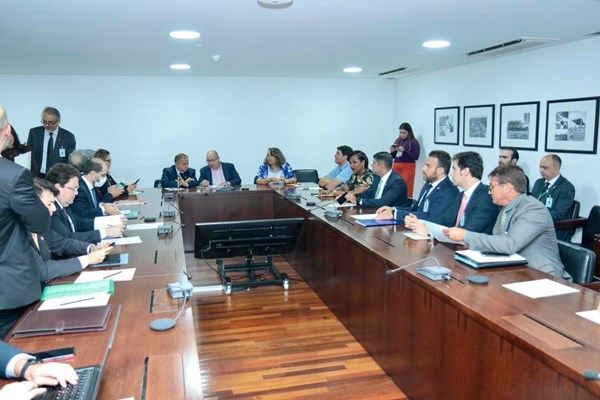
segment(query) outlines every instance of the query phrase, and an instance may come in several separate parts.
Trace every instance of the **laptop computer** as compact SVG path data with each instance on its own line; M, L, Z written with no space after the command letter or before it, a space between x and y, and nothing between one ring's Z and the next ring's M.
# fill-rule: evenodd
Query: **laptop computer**
M36 397L36 400L47 400L62 399L85 400L95 400L99 390L102 377L115 337L121 311L121 306L119 306L115 319L115 321L107 347L102 361L100 365L95 365L86 367L76 368L79 379L76 385L68 385L64 389L59 385L57 386L47 387L47 391L41 396Z

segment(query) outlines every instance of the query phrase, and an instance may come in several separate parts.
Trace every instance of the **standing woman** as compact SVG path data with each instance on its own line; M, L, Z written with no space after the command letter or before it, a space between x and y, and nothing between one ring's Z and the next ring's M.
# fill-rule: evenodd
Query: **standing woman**
M408 197L412 199L415 178L416 160L418 160L420 153L420 146L414 135L411 125L404 121L399 127L399 136L390 148L390 152L394 160L393 167L396 172L401 175L407 185Z

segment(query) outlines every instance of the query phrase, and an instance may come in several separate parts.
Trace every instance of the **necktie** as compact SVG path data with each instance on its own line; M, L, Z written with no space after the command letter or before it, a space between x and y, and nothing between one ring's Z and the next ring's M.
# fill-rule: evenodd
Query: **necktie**
M49 138L47 144L46 166L46 173L47 173L52 164L51 163L51 156L53 149L53 132L49 132Z
M90 190L92 197L92 199L94 203L94 207L98 207L98 203L95 191L95 188L91 188Z
M506 208L503 208L500 214L499 218L498 223L494 232L494 235L503 235L505 232L506 213Z
M423 202L427 197L432 187L432 185L431 183L427 183L427 184L420 199L419 200L418 205L420 209Z
M542 189L542 190L538 196L538 199L540 199L547 195L547 194L550 184L548 181L546 181Z
M70 227L72 232L75 232L75 228L72 220L67 212L65 208L62 208L62 212L65 219L68 223Z
M468 202L468 196L467 198L466 194L463 194L461 205L458 212L456 221L455 226L459 226Z
M383 182L381 179L378 184L377 191L376 189L375 199L379 199L381 198L384 186Z

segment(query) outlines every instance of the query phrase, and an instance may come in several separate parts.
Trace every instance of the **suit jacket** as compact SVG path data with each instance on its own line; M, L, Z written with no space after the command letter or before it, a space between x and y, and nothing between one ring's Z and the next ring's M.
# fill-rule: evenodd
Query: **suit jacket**
M70 208L73 214L83 218L93 218L103 215L102 209L99 207L99 203L95 202L84 178L80 175L79 180L79 189L73 203ZM96 191L97 200L100 201ZM95 188L91 189L95 191Z
M464 221L461 227L469 231L486 233L491 234L498 213L499 207L492 203L492 199L489 193L489 187L480 182L475 189L470 197L464 212ZM455 197L448 209L442 214L436 217L428 217L423 219L442 225L450 227L455 226L457 217L460 207L462 201L463 193L459 192Z
M116 199L107 191L110 186L116 185L119 183L109 174L106 175L107 180L103 186L95 188L97 192L99 202L108 203L112 203ZM129 195L127 185L124 189L123 194L118 198L123 198Z
M26 169L5 159L0 158L0 273L2 277L0 281L0 309L4 310L18 308L39 300L41 293L39 274L29 242L29 231L42 234L50 229L50 217L47 209L35 193L31 173Z
M27 353L3 341L0 341L0 378L7 378L6 374L6 368L11 359L19 354Z
M72 228L61 207L56 200L56 211L51 218L51 226L54 231L63 237L91 243L97 243L101 241L101 236L100 231L94 229L94 220L92 219L79 217L71 213L69 207L64 209L70 217L76 231L72 232Z
M40 235L38 237L39 251L32 240L30 240L30 244L32 247L40 275L40 282L46 282L56 278L68 276L82 271L82 265L78 258L69 258L58 260L53 260L51 257L51 252L44 236Z
M448 177L445 177L435 188L432 192L428 194L427 198L422 201L420 205L417 203L412 207L396 207L395 219L402 220L409 214L414 214L418 219L436 218L445 212L452 203L458 193L458 189L454 185ZM418 199L420 199L425 190L426 184L421 190ZM426 204L428 204L427 211L423 211Z
M381 199L375 199L376 192L381 178L376 175L372 185L364 192L356 195L356 199L362 199L360 206L378 208L386 205L389 206L399 206L407 203L407 186L402 177L393 170L391 170L391 173L383 189Z
M51 166L57 163L69 163L69 157L76 147L76 143L75 136L69 131L59 126L54 142L53 150L49 156L48 165ZM32 150L32 166L31 171L33 176L38 176L42 165L44 142L44 134L45 130L43 126L41 126L30 129L27 144ZM65 157L60 157L60 149L65 148Z
M547 208L554 221L569 219L575 196L575 188L568 180L561 175L551 187L550 185L548 192L539 199L545 206L550 196L552 199L552 206ZM537 199L541 193L545 182L544 178L539 178L535 183L531 193L532 196ZM570 241L572 231L568 230L560 230L556 233L559 240Z
M505 235L489 235L481 233L470 232L464 241L473 249L490 251L499 253L512 254L517 253L526 258L531 267L558 277L571 278L566 272L560 258L553 222L548 210L538 201L533 197L522 194L514 200L512 204L503 208L512 207L512 210L507 213L505 223ZM501 221L498 217L494 227L494 232Z
M161 180L161 186L164 188L175 188L178 186L177 183L178 172L174 164L173 166L163 169ZM193 168L189 168L187 171L182 174L184 180L185 179L192 178L193 180L188 183L188 187L194 187L199 185L199 182L196 178L195 170Z
M90 243L85 242L73 239L65 238L50 228L42 237L49 249L53 258L66 258L74 256L86 255Z
M241 185L241 179L238 173L235 168L234 164L231 163L221 162L225 179L227 181L233 186ZM206 166L200 169L200 176L199 181L207 180L211 186L212 184L212 175L211 170L209 166Z

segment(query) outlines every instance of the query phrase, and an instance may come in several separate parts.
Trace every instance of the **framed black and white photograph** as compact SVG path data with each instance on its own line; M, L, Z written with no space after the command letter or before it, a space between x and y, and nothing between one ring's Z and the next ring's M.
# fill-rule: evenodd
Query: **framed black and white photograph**
M434 108L434 143L439 144L449 144L458 145L459 141L459 136L458 132L460 120L460 108L458 107L452 107Z
M500 147L513 147L517 149L530 150L537 150L538 146L539 120L539 114L540 102L525 102L521 103L500 104L500 137L499 141Z
M463 121L463 146L489 147L493 147L494 141L494 119L495 105L479 105L477 106L465 106L463 112L464 116Z
M579 153L596 154L597 150L599 104L600 97L592 97L588 98L580 98L548 101L547 106L546 139L545 146L545 150L549 152L558 152Z

